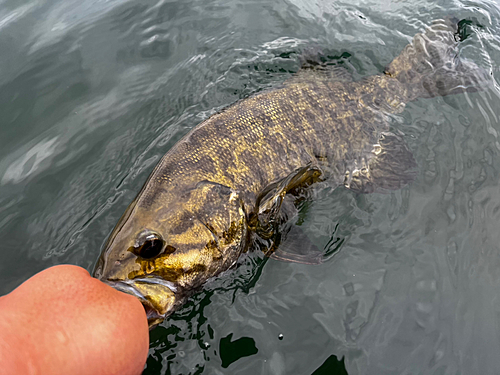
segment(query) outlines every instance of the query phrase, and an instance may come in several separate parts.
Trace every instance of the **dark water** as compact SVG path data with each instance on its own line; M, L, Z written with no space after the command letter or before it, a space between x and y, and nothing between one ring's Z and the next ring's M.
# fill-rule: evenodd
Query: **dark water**
M460 45L460 55L493 72L494 79L500 79L500 5L491 1L329 1L283 0L279 1L199 0L166 1L88 0L20 1L6 0L0 5L0 255L0 295L8 292L35 273L54 264L73 263L91 270L104 241L161 156L186 132L218 110L246 96L281 83L299 69L300 52L311 48L344 60L355 79L380 72L430 20L450 15L470 21L468 38ZM266 261L257 253L244 257L239 268L213 281L174 316L151 333L151 349L145 374L497 374L500 367L500 155L499 88L495 85L480 93L419 100L408 105L403 113L393 117L393 129L402 131L419 165L419 176L412 185L394 193L358 196L345 190L321 191L306 212L303 224L309 237L323 248L340 247L340 251L324 265L314 266Z

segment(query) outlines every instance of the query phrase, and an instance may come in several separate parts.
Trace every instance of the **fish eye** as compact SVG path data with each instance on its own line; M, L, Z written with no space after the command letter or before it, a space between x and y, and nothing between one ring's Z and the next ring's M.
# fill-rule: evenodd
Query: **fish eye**
M148 232L140 234L137 240L137 245L133 247L133 252L138 256L145 259L150 259L155 257L161 254L164 247L165 242L159 234L152 232Z

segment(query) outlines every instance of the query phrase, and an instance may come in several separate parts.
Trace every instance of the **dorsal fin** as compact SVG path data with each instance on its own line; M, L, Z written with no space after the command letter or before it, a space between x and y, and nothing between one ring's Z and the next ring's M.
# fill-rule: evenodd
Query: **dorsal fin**
M296 84L304 82L319 81L328 81L349 82L353 81L352 77L349 71L345 68L339 65L335 65L327 68L322 68L302 69L295 73L292 77L285 81L285 85L290 84Z
M345 82L353 82L352 76L348 69L342 63L351 55L345 52L338 56L328 56L318 47L311 46L303 51L299 57L301 65L301 69L285 82L288 83L297 83L314 80L323 80Z
M301 69L285 82L286 84L291 83L298 83L306 81L317 80L323 80L345 82L352 82L353 80L350 72L344 67L340 65L330 65L324 67L322 66L318 66L310 68L303 68Z

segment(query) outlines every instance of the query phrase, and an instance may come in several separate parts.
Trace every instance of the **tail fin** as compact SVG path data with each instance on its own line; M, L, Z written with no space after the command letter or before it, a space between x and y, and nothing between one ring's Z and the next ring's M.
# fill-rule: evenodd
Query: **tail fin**
M422 97L426 98L466 92L474 92L480 90L491 81L487 72L472 62L459 59L457 55L457 47L460 40L458 19L435 20L423 33L416 34L411 44L407 45L400 55L387 66L385 74L395 78L407 85L409 101Z

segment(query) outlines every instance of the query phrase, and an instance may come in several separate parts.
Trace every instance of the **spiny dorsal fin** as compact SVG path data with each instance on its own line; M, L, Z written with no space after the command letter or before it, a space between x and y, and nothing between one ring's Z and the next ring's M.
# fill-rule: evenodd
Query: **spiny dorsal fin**
M353 81L351 73L344 67L340 65L330 65L326 66L317 66L309 68L309 67L300 69L300 70L285 82L285 84L305 82L314 81L323 81L325 80L330 81L349 82Z
M342 63L351 55L346 52L336 56L327 56L319 47L311 46L307 48L300 54L299 59L301 66L300 70L285 83L297 83L314 80L323 80L345 82L353 82L352 76L348 69Z

